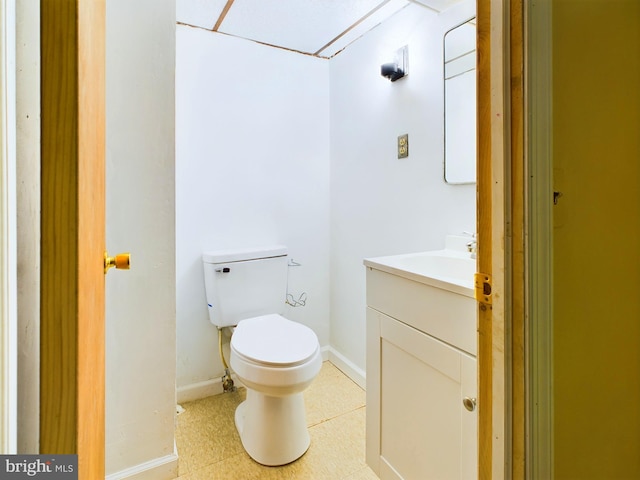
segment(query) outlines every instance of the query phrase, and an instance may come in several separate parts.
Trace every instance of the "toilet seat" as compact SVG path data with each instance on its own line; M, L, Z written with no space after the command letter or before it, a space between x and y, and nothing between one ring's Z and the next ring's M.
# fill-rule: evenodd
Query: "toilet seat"
M255 364L281 368L298 366L312 359L317 353L319 346L315 333L307 326L291 321L276 313L242 320L237 326L231 338L232 349L243 361Z

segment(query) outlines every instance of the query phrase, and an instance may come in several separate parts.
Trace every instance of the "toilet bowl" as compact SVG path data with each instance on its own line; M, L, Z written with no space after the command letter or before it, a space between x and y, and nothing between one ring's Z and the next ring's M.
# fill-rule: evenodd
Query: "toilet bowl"
M270 466L282 465L292 462L304 454L311 443L307 426L303 393L320 371L322 360L317 336L310 328L287 319L277 314L268 314L239 321L231 339L231 368L247 389L247 398L236 408L235 423L245 450L256 462Z

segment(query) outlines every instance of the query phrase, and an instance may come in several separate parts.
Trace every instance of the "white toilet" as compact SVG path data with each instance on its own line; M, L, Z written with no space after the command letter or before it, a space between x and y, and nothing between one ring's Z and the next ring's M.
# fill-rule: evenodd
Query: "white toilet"
M285 306L287 274L287 249L281 245L255 249L216 251L203 254L206 294L211 322L219 328L236 326L231 339L230 366L247 389L247 399L239 405L235 414L235 422L244 448L253 459L262 464L272 466L287 464L297 459L305 453L310 444L302 392L319 373L322 362L318 339L312 329L280 316Z

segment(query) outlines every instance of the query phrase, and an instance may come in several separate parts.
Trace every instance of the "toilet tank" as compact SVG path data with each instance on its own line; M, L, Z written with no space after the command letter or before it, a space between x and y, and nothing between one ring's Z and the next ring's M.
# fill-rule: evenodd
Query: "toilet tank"
M221 327L237 325L239 321L251 317L273 313L282 313L285 305L287 282L287 248L279 245L260 248L212 251L203 253L204 275L209 318L214 325Z

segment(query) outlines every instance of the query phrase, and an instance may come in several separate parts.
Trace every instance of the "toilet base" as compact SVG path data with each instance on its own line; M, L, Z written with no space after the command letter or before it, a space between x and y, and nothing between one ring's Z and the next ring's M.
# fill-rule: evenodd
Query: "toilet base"
M247 399L237 407L235 414L235 424L246 452L258 463L269 466L277 466L293 462L302 456L307 450L310 444L310 438L306 422L306 417L303 394L299 393L280 397L266 396L254 390L247 388Z

